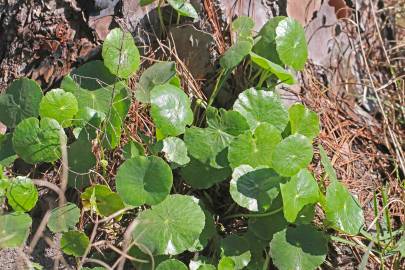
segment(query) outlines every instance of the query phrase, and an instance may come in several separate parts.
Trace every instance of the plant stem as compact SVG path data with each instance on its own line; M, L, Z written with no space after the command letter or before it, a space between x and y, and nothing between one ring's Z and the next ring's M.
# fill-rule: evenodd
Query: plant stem
M224 81L223 78L225 73L228 73L226 69L221 69L221 70L218 77L213 91L208 102L207 107L211 106L216 97L218 93L221 88Z
M157 9L160 22L162 33L164 34L166 33L166 29L164 23L163 16L161 10L161 6L163 2L163 0L159 0L158 6Z
M261 74L259 81L256 88L259 89L261 88L265 80L268 78L269 74L267 71L263 71Z
M180 13L177 13L177 17L176 24L178 25L180 22L180 17L181 17Z
M236 214L225 217L224 220L225 220L237 217L264 217L273 215L278 213L282 211L283 207L281 207L277 209L272 211L263 213L250 214L246 214L240 213L242 214Z

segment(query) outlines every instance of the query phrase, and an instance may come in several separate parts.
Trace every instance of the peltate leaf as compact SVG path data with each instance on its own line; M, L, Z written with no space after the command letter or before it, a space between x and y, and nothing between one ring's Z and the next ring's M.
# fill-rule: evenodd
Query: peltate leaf
M296 133L301 134L311 139L315 138L319 134L320 130L319 123L319 119L318 115L314 112L308 109L302 104L293 104L289 109L289 114L291 129L291 133L294 134Z
M181 195L170 195L161 203L152 207L151 209L146 210L139 214L137 218L138 224L135 228L132 235L135 241L145 246L153 253L158 255L162 254L173 255L179 254L192 247L199 237L204 227L205 221L204 213L194 198L189 196Z
M185 165L190 162L190 159L187 154L187 147L183 140L180 139L176 137L169 137L163 140L163 148L162 150L165 155L166 160L175 164L181 166Z
M116 178L116 186L118 194L120 195L126 204L133 206L139 206L144 204L153 205L160 203L169 195L173 181L173 177L171 169L167 163L159 157L153 156L146 157L138 156L127 160L119 167Z
M139 142L135 141L131 141L124 145L123 148L123 154L125 159L129 159L138 156L145 156L145 150L143 147Z
M254 26L254 22L250 17L246 16L240 16L232 22L232 30L237 33L238 37L238 40L240 40L252 38L252 33Z
M53 233L66 232L70 230L75 228L75 225L79 222L80 216L80 209L73 203L68 203L64 205L56 208L52 210L49 218L47 226Z
M116 28L111 30L104 41L102 49L102 54L105 66L109 69L111 73L121 78L128 78L136 72L139 67L140 63L140 57L138 49L135 44L134 40L130 32L123 32L120 28Z
M220 64L223 69L227 70L231 70L237 66L238 64L242 62L245 57L249 54L252 48L252 44L250 41L246 41L242 40L243 41L239 41L231 46L224 54L220 59Z
M16 211L28 212L36 205L38 198L38 192L32 180L26 177L18 177L11 181L10 180L10 184L7 190L7 197L9 205Z
M159 264L156 269L157 270L188 270L187 266L182 262L178 260L174 259L171 259L164 261Z
M167 1L180 15L193 18L194 19L198 18L198 14L196 10L194 8L192 4L185 0L167 0Z
M63 233L60 241L60 245L62 250L65 254L70 255L77 257L83 256L84 255L87 248L90 243L89 239L83 232L77 231L69 231Z
M101 216L107 217L117 212L125 207L124 203L120 197L117 193L111 191L109 187L104 185L94 185L87 188L81 195L82 203L84 208L88 210L96 211Z
M8 214L4 215L0 215L0 248L13 248L18 247L23 245L27 238L29 234L32 221L31 217L27 213L15 212Z

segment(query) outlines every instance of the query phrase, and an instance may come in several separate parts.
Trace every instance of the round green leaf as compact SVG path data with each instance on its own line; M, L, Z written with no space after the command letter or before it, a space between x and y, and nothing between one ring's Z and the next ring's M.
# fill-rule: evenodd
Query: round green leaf
M292 223L296 220L298 213L302 210L304 206L309 204L313 204L317 202L319 198L319 190L318 185L316 181L310 172L306 169L301 169L299 173L293 176L288 182L284 184L280 184L281 194L282 192L283 205L284 205L283 209L286 220Z
M205 225L205 218L204 213L194 198L189 196L181 195L170 195L161 203L152 207L152 209L146 210L139 214L137 218L138 223L133 232L133 237L136 242L144 245L153 253L159 255L163 254L172 255L177 255L194 246L200 235Z
M254 27L254 22L250 17L246 16L240 16L232 22L232 30L238 34L239 39L248 38L252 36L252 32Z
M185 0L167 0L167 1L180 15L193 18L195 19L199 17L198 16L197 12L191 4Z
M217 183L221 182L230 176L232 172L229 167L221 168L217 168L213 167L208 163L203 163L196 159L190 156L190 163L185 166L181 168L180 173L184 180L195 189L205 189L211 187Z
M169 137L163 140L163 147L162 151L164 152L166 160L168 160L168 161L176 164L182 166L190 162L190 159L187 154L187 147L183 140L180 139L175 137Z
M0 121L10 128L13 128L24 119L31 117L37 117L38 115L39 105L42 98L42 92L40 86L33 80L26 78L22 78L12 82L4 94L0 95Z
M221 240L221 251L222 249L221 257L225 257L233 259L234 264L234 268L231 269L237 270L242 269L248 265L250 261L251 257L251 253L249 249L249 244L246 239L240 236L236 235L231 235Z
M10 163L13 163L17 157L17 156L13 148L12 141L12 133L9 133L5 134L0 134L0 166L8 166L12 164Z
M293 104L289 109L289 115L291 127L291 133L294 134L296 133L301 134L311 139L315 138L319 134L320 130L319 123L319 119L318 115L301 104Z
M42 118L40 122L37 118L27 118L18 124L14 132L13 139L12 139L14 148L16 152L22 159L28 163L33 164L41 162L53 162L59 159L61 155L61 151L60 144L66 142L66 136L62 128L56 120L48 118Z
M125 159L129 159L138 156L143 156L145 155L145 151L143 147L139 142L135 141L131 141L124 145L123 149L123 154Z
M169 84L155 86L151 92L151 115L157 128L161 131L164 136L176 136L184 133L186 125L191 125L193 121L193 113L190 107L190 102L188 96L184 92L184 91L177 87Z
M65 128L70 126L74 117L78 111L78 103L76 97L72 93L66 92L61 89L53 89L44 96L41 101L39 111L41 118L47 117L52 118L58 121L61 126Z
M332 182L333 181L338 181L336 173L330 160L328 157L326 152L322 146L323 145L319 145L319 151L321 159L321 163L324 168L326 174Z
M111 215L117 212L125 207L124 203L119 195L109 189L109 187L102 185L93 185L85 190L85 192L81 194L81 197L83 205L86 209L91 209L96 211L100 215L106 217Z
M31 210L36 204L38 199L38 192L32 180L26 177L18 177L11 181L7 191L7 195L8 203L15 211L20 211L27 212Z
M135 258L140 259L145 261L146 262L132 261L131 262L133 266L134 266L136 270L155 270L157 265L158 265L162 262L170 258L169 256L165 255L157 255L159 256L154 255L153 258L153 266L152 263L152 259L150 255L151 255L149 250L144 250L139 247L135 245L129 251L129 255Z
M337 230L349 234L354 235L358 234L364 223L364 218L362 209L358 202L341 183L336 181L332 181L330 185L328 186L326 194L326 207L325 211L327 220L331 223L332 227Z
M239 41L231 46L224 54L220 59L220 64L223 69L227 70L231 70L237 66L238 64L242 62L245 57L249 54L252 48L252 43L253 42L241 40L243 41Z
M272 240L275 233L279 232L285 229L288 224L284 217L283 213L280 212L270 216L250 218L249 221L248 226L254 235L263 240L268 241Z
M233 109L241 113L247 120L252 130L254 129L259 125L264 122L268 123L276 127L281 132L284 130L288 123L288 113L281 102L278 96L274 92L262 90L258 90L251 88L246 90L239 95L238 98L234 104Z
M235 263L233 259L229 257L222 257L220 261L219 262L218 266L218 270L235 270Z
M228 155L228 159L232 168L235 168L241 165L249 165L255 168L259 166L265 166L272 167L272 153L282 138L279 130L270 124L263 123L254 130L254 135L249 131L237 137L230 145Z
M281 20L276 29L276 46L278 54L283 63L292 67L297 70L302 70L304 67L308 56L307 41L306 43L305 32L303 28L298 21L290 17Z
M255 169L248 165L241 165L234 170L230 184L230 195L237 204L250 210L251 211L267 211L270 207L273 201L279 195L279 185L283 179L271 169L267 168L257 168Z
M123 32L120 28L115 28L109 32L104 42L102 49L102 54L105 66L109 69L111 73L121 78L128 78L136 72L139 67L140 63L140 57L138 49L135 44L134 40L130 32Z
M275 266L281 270L289 270L293 269L300 270L304 270L315 269L323 263L326 257L327 251L327 240L324 234L318 231L310 225L300 225L296 227L289 227L275 234L270 244L270 252Z
M118 194L121 196L125 203L134 206L139 206L144 204L153 205L160 203L169 195L173 181L173 177L171 169L167 163L159 157L153 156L146 157L138 156L125 161L119 168L116 177L116 186Z
M29 234L32 221L31 217L27 213L16 212L4 215L0 215L0 248L13 248L18 247L23 245L27 238Z
M188 270L187 266L182 262L178 260L174 259L170 259L165 261L164 261L157 266L156 270Z
M135 94L136 99L141 102L146 103L150 103L150 93L155 86L164 84L168 83L175 77L176 73L176 67L174 62L160 62L156 63L145 70L142 74L139 80Z
M47 226L53 233L66 232L70 230L75 228L75 226L79 221L81 213L79 208L73 203L68 203L64 205L56 208L52 210L49 218Z
M313 156L313 150L311 142L308 138L304 136L299 134L295 134L290 136L286 138L280 143L276 146L273 152L272 157L272 161L273 167L280 175L285 176L292 176L298 173L302 169L307 167L311 161Z
M63 233L60 241L60 245L62 250L65 254L70 255L77 257L83 256L84 255L87 248L90 244L89 238L82 232L78 231L69 231Z

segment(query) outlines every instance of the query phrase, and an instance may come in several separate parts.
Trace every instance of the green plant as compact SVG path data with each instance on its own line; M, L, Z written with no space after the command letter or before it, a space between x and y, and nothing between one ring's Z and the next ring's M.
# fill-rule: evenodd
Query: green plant
M119 29L112 30L104 43L102 53L104 61L92 61L73 71L62 80L61 89L53 89L43 97L42 92L34 82L28 79L21 79L12 84L0 98L0 108L5 111L0 120L9 126L10 132L0 138L0 164L7 166L18 157L31 164L46 162L66 161L62 154L66 148L69 167L67 184L81 192L82 210L96 217L94 234L101 223L118 223L126 228L123 251L138 259L133 261L138 269L187 269L180 260L189 256L177 256L189 251L195 254L190 262L189 269L268 269L271 260L278 269L315 269L325 261L328 242L338 239L328 235L329 228L350 235L363 234L363 213L357 201L337 178L334 170L322 146L318 145L325 176L330 182L325 191L323 181L320 186L308 168L314 156L313 141L320 131L319 117L300 103L286 109L274 88L274 83L294 83L294 77L285 67L301 70L307 58L306 45L302 27L294 20L282 17L273 18L264 26L257 37L252 36L253 22L248 17L239 17L232 25L238 39L220 59L221 68L215 88L208 102L192 102L183 90L173 62L159 62L148 68L140 77L135 98L149 108L157 132L153 139L141 134L142 142L131 141L122 147L124 160L113 179L107 172L107 152L120 147L124 122L131 104L126 81L139 69L140 56L131 35ZM32 221L27 212L35 207L38 197L38 192L32 180L26 177L8 178L2 176L0 182L0 198L6 198L14 212L0 215L0 247L14 247L22 245L26 241ZM78 257L87 256L93 249L94 236L76 227L81 217L78 205L64 202L52 211L49 217L48 228L55 233L62 233L61 248L66 254ZM240 93L231 110L214 107L216 96L235 67L245 60L249 68L257 74L250 78L252 87ZM227 235L221 225L233 220L248 225L246 229ZM312 225L316 208L322 209L327 216L320 226ZM214 194L224 202L228 198L233 201L225 210L217 211ZM204 114L193 114L192 105L204 108ZM403 239L394 245L403 256ZM96 163L101 166L96 178L91 175L96 172ZM26 93L28 98L22 98L17 92ZM97 158L92 149L99 147ZM108 180L101 185L96 179ZM271 54L264 48L274 48ZM223 191L225 186L229 191L229 195ZM126 237L131 238L132 247ZM145 4L153 1L141 1Z

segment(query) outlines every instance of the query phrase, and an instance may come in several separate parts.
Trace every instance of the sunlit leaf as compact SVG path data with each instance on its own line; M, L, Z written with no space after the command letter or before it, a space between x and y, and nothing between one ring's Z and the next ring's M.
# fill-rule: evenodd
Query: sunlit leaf
M331 181L338 181L337 178L336 173L331 162L328 157L323 147L319 143L319 154L320 152L322 166L323 166L327 176L328 176Z
M7 194L8 204L15 210L13 211L18 211L27 212L34 208L38 200L38 192L33 182L30 178L20 176L10 181L10 184L7 190Z
M60 207L55 208L51 212L47 225L50 230L55 233L62 232L66 232L70 230L75 228L75 226L79 221L81 215L80 210L74 203L68 203Z
M246 16L240 16L232 22L232 30L237 33L239 40L247 39L252 37L252 33L254 26L254 22L250 17Z
M162 151L164 152L166 160L170 162L172 162L177 165L183 166L190 162L190 159L187 154L187 147L183 140L180 139L175 137L169 137L163 140L163 147Z
M145 151L143 147L139 142L135 141L131 141L124 145L123 148L123 154L125 159L129 159L138 156L143 156L145 155Z
M170 259L160 263L157 267L156 270L188 270L187 266L182 262L178 260L174 259Z
M94 185L87 188L81 195L82 202L85 209L96 211L101 216L107 217L117 212L125 207L125 206L120 196L116 193L110 190L108 186L102 185Z
M199 17L198 16L197 12L193 6L194 5L190 4L187 0L167 0L167 1L180 15L193 18L195 19Z
M32 221L31 217L28 214L19 212L11 213L10 214L0 215L0 248L13 248L18 247L23 245L27 238L29 234Z
M270 61L265 58L258 55L252 52L251 51L250 56L253 63L254 63L264 70L273 74L281 81L279 82L285 83L291 85L295 83L295 80L293 75L281 66Z
M311 139L315 138L319 134L320 130L319 123L319 119L318 115L301 104L293 104L289 109L289 115L291 127L291 133L294 134L296 133L301 134Z

